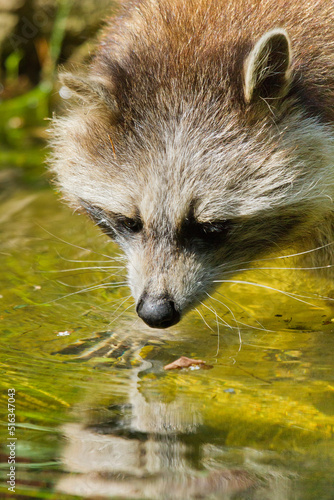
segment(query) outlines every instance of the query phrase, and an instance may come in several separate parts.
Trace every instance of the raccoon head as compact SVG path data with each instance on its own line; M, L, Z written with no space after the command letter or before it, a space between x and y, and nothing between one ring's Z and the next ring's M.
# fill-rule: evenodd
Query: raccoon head
M155 67L156 74L152 75L142 63L140 75L117 63L108 66L111 76L105 76L106 69L83 80L66 74L63 82L73 93L76 103L64 118L55 119L53 131L54 150L53 167L62 190L73 205L84 210L104 232L119 244L128 257L128 278L138 314L151 328L166 328L177 323L185 312L193 307L215 288L215 282L246 266L270 249L281 248L306 234L309 226L315 222L327 196L324 174L328 166L329 153L321 153L329 132L316 119L306 116L291 92L291 53L289 37L283 29L275 29L265 34L248 53L240 67L238 88L235 92L220 66L212 68L204 64L195 75L178 73L174 66L169 72Z

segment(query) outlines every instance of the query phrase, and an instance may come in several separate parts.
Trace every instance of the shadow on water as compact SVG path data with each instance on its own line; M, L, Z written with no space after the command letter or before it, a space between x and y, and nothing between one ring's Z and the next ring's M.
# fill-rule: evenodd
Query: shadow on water
M333 348L333 312L324 300L318 300L311 293L313 284L301 283L301 277L297 276L294 290L304 296L304 303L274 291L238 284L224 287L197 312L190 313L180 324L168 331L155 331L147 328L136 318L132 300L126 287L124 264L118 250L83 219L61 206L49 190L14 190L2 198L0 257L0 373L2 422L1 431L1 498L44 498L61 500L75 498L197 499L333 499L333 427L334 423ZM284 281L291 280L290 271L262 271L247 273L247 281L265 282L273 288L288 289ZM188 369L166 372L163 367L182 355L205 360L212 370ZM15 493L8 490L10 446L15 441ZM15 390L15 411L8 411L9 388ZM15 413L15 435L9 435L8 420ZM229 307L225 308L217 300L224 300Z

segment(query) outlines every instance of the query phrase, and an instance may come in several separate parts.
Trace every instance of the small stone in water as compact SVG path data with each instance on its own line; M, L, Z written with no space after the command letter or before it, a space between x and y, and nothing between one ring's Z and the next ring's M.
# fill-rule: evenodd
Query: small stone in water
M168 370L179 369L183 368L198 369L202 368L205 369L209 369L213 367L211 365L207 365L205 361L192 359L184 356L181 356L180 358L173 362L165 366L164 365L164 370Z
M223 391L226 393L235 394L235 390L232 388L228 388Z
M69 331L64 331L62 332L58 332L57 336L66 336L70 335L71 332Z

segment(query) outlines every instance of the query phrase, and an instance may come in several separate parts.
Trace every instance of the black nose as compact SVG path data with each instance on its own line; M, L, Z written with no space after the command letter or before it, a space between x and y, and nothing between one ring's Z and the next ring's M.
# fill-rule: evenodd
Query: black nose
M157 299L146 294L144 294L138 303L136 310L139 317L149 326L153 328L167 328L179 322L180 318L180 313L176 310L174 302L168 298L161 298Z

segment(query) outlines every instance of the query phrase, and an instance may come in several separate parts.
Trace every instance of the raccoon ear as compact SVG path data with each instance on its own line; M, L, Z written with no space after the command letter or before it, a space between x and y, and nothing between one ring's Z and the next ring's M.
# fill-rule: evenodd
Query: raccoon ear
M74 97L83 101L94 100L103 104L108 104L115 108L115 100L103 79L97 77L93 79L89 77L79 75L68 72L64 72L59 75L59 81L61 85L60 94L63 97L67 99Z
M245 62L244 71L244 95L246 103L253 102L259 99L277 99L283 97L287 92L289 87L291 71L291 46L289 37L287 33L284 29L277 28L271 30L266 33L257 41Z

